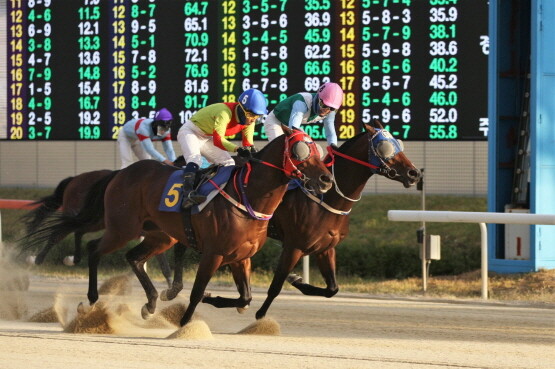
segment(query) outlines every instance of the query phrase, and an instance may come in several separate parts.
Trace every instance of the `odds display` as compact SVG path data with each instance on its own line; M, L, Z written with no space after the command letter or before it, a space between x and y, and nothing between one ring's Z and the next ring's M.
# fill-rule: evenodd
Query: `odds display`
M7 0L6 26L7 64L7 118L0 120L0 140L114 140L124 123L131 118L152 117L157 109L165 107L174 114L174 139L180 125L197 110L211 103L234 101L246 88L258 88L267 96L270 111L281 99L298 92L315 92L320 85L329 81L338 83L344 90L344 101L336 116L336 130L340 140L351 138L362 130L363 124L378 118L395 137L405 140L485 140L487 136L487 62L489 43L487 32L487 0L234 0L212 1L142 0ZM325 139L324 129L320 123L302 126L314 139ZM262 124L257 124L255 140L266 140Z

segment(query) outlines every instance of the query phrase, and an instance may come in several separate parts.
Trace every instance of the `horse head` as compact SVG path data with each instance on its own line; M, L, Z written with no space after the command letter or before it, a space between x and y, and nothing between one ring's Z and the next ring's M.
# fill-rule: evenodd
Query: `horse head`
M369 142L368 155L369 163L375 167L371 171L378 174L400 182L407 188L417 183L421 177L421 173L412 163L407 157L404 152L404 146L401 140L395 139L382 125L378 120L374 120L374 126L365 123L365 127L369 135Z
M320 158L320 153L315 142L304 131L295 129L290 129L286 126L282 125L285 135L285 146L283 158L283 170L288 177L301 180L304 186L310 190L318 194L322 194L330 190L333 184L333 177Z

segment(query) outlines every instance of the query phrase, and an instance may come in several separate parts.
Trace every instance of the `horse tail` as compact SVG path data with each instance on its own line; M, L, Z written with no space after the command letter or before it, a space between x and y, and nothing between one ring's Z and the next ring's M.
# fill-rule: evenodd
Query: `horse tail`
M88 192L81 210L75 215L59 213L53 215L43 222L41 226L28 232L20 241L20 245L22 245L22 251L39 246L49 241L59 242L69 234L80 231L97 224L103 220L104 214L104 195L108 186L111 181L120 171L114 171L94 183Z
M75 177L68 177L61 181L51 195L42 198L32 203L31 206L40 205L20 218L25 225L27 233L30 233L37 228L38 228L43 221L62 206L64 193L67 186Z

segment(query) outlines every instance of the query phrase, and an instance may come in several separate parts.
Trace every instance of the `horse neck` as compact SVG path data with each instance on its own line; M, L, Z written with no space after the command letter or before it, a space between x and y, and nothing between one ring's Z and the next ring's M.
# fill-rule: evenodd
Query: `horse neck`
M272 147L267 147L259 159L273 165L273 167L257 162L252 162L252 169L249 175L249 179L245 191L247 199L251 207L258 212L266 214L273 214L286 192L289 179L282 170L278 169L283 167L284 143L280 140L281 144L272 142ZM246 167L241 174L241 176L237 181L237 185L243 185ZM241 203L244 200L240 199Z
M336 155L333 168L330 168L334 175L336 185L324 195L324 201L330 206L347 211L351 209L354 203L346 199L337 192L336 184L343 195L351 199L358 199L360 196L368 180L373 174L369 168L365 166L342 157ZM364 162L368 162L368 139L367 135L363 135L358 141L347 149L344 154Z

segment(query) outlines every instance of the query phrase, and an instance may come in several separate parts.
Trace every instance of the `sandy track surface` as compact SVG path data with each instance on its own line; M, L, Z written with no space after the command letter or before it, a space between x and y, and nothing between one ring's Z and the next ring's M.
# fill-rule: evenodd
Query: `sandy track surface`
M0 323L0 368L224 368L476 368L555 368L555 309L482 303L442 302L400 299L379 299L360 294L341 294L331 299L303 296L295 291L286 291L276 299L269 312L281 329L281 335L245 335L236 333L255 321L254 314L265 297L265 290L254 290L252 307L244 314L238 314L235 309L218 309L202 303L197 310L198 316L211 330L213 338L206 340L191 338L167 339L177 328L168 327L145 328L129 323L119 324L114 334L87 334L65 333L60 323L37 323L28 321L30 316L55 304L67 308L67 315L75 314L77 303L86 300L86 279L56 279L32 277L29 290L16 295L0 292L2 304L16 304L23 311L18 319L7 319L5 313ZM114 304L125 303L140 322L140 308L146 300L139 284L133 280L131 294L124 296L102 296L101 300ZM237 297L234 289L208 288L215 295ZM176 301L188 302L187 288ZM159 302L159 310L176 302ZM158 282L159 291L164 287Z

